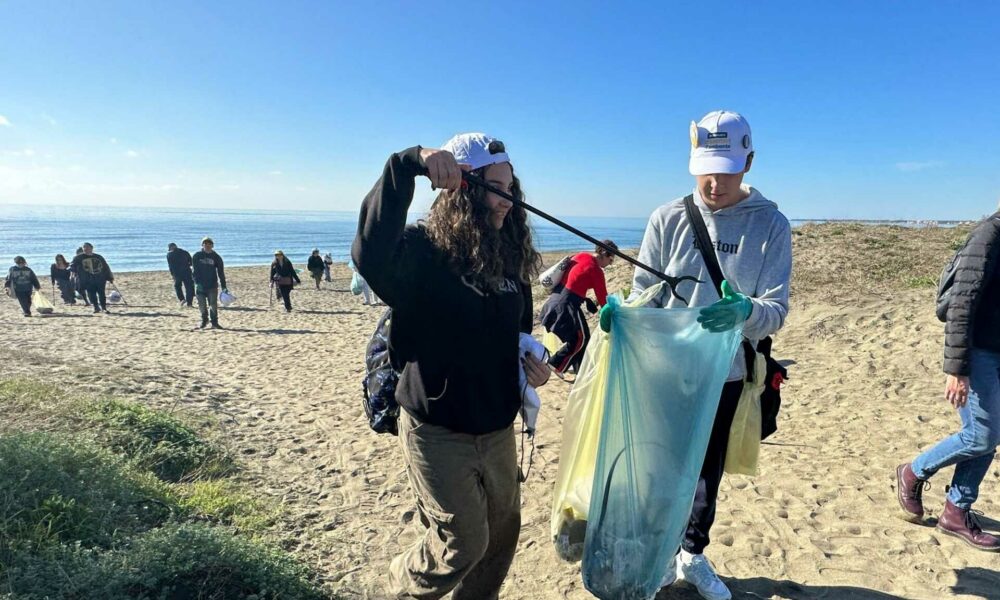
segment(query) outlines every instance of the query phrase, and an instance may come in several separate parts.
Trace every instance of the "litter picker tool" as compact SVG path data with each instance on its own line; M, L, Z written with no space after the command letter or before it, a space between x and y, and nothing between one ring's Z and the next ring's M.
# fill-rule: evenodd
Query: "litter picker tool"
M698 283L703 281L689 275L677 277L667 275L607 245L593 237L561 220L548 214L533 206L516 199L511 195L492 186L484 180L476 175L468 172L463 172L462 176L464 180L471 184L476 185L510 201L514 204L580 237L631 264L661 278L667 283L673 296L687 305L688 300L677 292L676 287L684 281L692 281Z
M114 290L118 293L121 298L122 303L126 306L130 305L129 304L126 300L124 296L120 291L116 284L113 282L109 282Z

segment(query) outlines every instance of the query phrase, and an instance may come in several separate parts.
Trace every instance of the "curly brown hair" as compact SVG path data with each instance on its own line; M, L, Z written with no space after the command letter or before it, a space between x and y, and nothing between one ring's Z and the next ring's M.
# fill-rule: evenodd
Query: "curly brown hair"
M479 186L471 185L463 189L441 192L435 200L424 223L431 243L445 254L452 270L459 275L471 275L475 282L493 291L498 290L506 277L516 277L526 284L541 270L541 256L533 246L531 230L527 222L527 212L520 206L513 204L499 231L490 222L491 212L486 203L487 190ZM517 199L523 201L523 193L519 179L514 174L511 194ZM472 172L484 179L487 166Z

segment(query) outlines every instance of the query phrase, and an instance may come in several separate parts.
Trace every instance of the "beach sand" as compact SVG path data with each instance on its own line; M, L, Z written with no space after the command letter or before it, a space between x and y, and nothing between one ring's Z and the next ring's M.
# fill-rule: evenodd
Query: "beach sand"
M932 281L949 255L959 230L823 225L796 229L792 312L775 342L775 357L791 362L777 433L762 448L760 473L755 477L727 476L723 483L712 543L706 552L738 598L999 598L998 556L977 551L932 529L899 520L894 487L894 467L958 428L958 417L943 398L941 363L943 327L934 317ZM364 306L349 291L349 271L338 265L332 282L315 292L309 279L293 293L294 312L286 314L277 301L269 309L266 267L230 269L227 283L239 301L221 313L222 331L198 331L198 309L178 308L168 273L122 273L116 282L130 305L112 307L113 315L91 316L89 308L57 306L54 316L24 319L11 299L0 309L0 352L5 376L29 376L85 392L116 395L155 406L216 415L220 435L246 465L240 477L284 505L286 516L276 530L283 546L317 569L330 589L343 598L382 598L388 561L416 538L413 504L396 438L370 432L360 403L364 348L382 309ZM578 566L559 561L549 539L549 512L559 456L561 425L569 384L554 378L543 389L534 467L522 491L523 521L519 550L501 597L510 600L588 598ZM986 476L976 508L1000 519L1000 466L995 464ZM939 473L925 497L928 508L939 513L951 468ZM612 292L628 284L632 269L618 260L608 271ZM692 588L681 583L658 594L658 599L699 598ZM987 529L998 530L1000 523L987 518ZM536 309L545 300L536 287Z

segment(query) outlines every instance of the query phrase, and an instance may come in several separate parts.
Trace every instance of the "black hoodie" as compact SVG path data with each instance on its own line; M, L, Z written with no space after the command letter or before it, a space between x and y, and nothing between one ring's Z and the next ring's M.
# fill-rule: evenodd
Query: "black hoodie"
M21 293L29 292L33 289L37 290L40 289L40 283L32 269L27 266L23 266L14 265L9 269L4 286L13 289L13 291Z
M224 262L221 256L215 252L209 253L203 250L200 250L193 255L193 278L196 284L200 284L204 290L209 290L217 288L221 280L221 288L227 288L224 270Z
M173 277L185 278L191 275L192 259L191 255L186 250L179 248L167 252L167 260L170 272Z
M482 434L510 427L521 405L519 384L519 333L532 330L532 290L514 274L509 275L501 291L493 292L476 287L469 278L454 274L442 252L432 245L423 226L406 226L407 211L412 200L416 179L425 169L419 156L419 146L390 156L382 176L362 204L358 232L352 247L352 257L358 271L393 311L389 340L390 354L394 366L402 372L395 396L400 405L418 421L439 425L461 433Z
M82 253L75 256L71 264L70 270L76 274L82 285L97 284L101 284L107 281L114 281L114 277L106 260L100 254L92 253L89 255Z

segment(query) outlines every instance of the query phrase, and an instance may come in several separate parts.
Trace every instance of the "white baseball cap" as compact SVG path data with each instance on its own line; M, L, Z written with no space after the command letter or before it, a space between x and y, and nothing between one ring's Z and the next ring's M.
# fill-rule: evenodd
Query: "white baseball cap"
M495 138L482 133L466 133L456 135L446 142L441 148L452 153L458 163L467 164L471 166L473 170L494 164L506 162L510 162L503 143Z
M745 172L747 158L753 151L753 147L750 126L743 116L734 112L720 110L708 113L698 123L692 122L690 126L690 136L691 146L689 170L692 175L704 175L721 173L734 174Z

